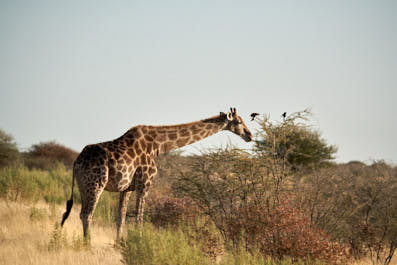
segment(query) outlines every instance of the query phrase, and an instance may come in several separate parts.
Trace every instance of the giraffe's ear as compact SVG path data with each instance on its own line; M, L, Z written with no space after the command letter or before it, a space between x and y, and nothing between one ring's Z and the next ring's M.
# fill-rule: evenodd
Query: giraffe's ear
M236 108L230 108L230 111L234 117L237 113L236 112Z
M230 112L228 112L227 115L227 119L230 121L234 120L233 119L233 114Z

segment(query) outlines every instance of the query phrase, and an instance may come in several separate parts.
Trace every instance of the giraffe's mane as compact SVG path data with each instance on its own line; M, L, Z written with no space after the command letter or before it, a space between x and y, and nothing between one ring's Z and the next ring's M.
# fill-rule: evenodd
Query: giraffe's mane
M192 126L193 125L203 123L215 123L219 122L224 121L223 115L218 115L208 118L192 122L186 123L177 124L173 125L149 125L145 127L149 127L157 129L175 129Z

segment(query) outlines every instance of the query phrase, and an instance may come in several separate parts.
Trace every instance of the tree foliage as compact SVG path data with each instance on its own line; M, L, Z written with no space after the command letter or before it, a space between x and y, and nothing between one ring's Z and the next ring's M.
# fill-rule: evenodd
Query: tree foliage
M307 112L299 112L290 116L281 123L273 124L267 116L261 122L261 129L258 133L255 152L250 154L237 149L222 149L195 157L189 170L185 172L180 172L180 176L174 187L177 194L188 197L197 203L212 220L226 241L232 241L235 247L244 244L249 249L259 248L264 256L269 256L280 260L286 257L305 258L319 258L333 264L340 258L344 256L342 248L338 243L330 241L330 237L306 217L306 212L301 210L300 206L294 198L298 198L294 183L297 172L302 166L307 167L311 164L321 164L332 158L331 154L337 150L333 147L329 147L320 139L319 134L308 129L302 121L306 121Z
M65 146L54 141L47 142L40 142L42 143L32 145L29 151L25 153L24 159L27 166L31 168L47 169L51 168L55 166L57 161L62 163L70 170L73 166L74 160L77 158L78 154L77 152Z
M13 137L11 135L0 129L0 167L10 164L16 161L19 157L19 152L16 144Z
M264 257L271 257L278 260L290 257L297 260L302 259L317 258L325 261L329 264L335 263L344 257L343 247L336 242L332 242L326 233L315 225L311 224L305 213L291 199L295 196L290 185L291 176L288 170L282 171L281 162L263 165L268 162L263 156L254 156L237 149L221 149L214 152L205 153L200 156L196 156L192 163L190 170L182 172L174 187L175 192L180 196L185 196L194 201L213 222L223 237L225 241L231 241L236 249L242 244L248 250L260 249Z
M331 161L337 150L336 146L328 145L325 140L321 138L321 134L317 131L312 129L307 123L309 120L310 112L306 110L299 112L293 113L280 122L273 123L268 115L258 122L260 123L261 129L258 134L258 139L256 142L256 151L261 152L281 160L291 165L295 168L300 167L308 168L314 165L323 165Z
M368 166L359 162L353 162L346 164L338 165L328 168L317 169L300 179L297 192L312 222L326 231L335 239L343 242L349 246L350 253L354 258L359 259L365 256L370 256L374 263L389 264L397 247L397 170L381 161Z

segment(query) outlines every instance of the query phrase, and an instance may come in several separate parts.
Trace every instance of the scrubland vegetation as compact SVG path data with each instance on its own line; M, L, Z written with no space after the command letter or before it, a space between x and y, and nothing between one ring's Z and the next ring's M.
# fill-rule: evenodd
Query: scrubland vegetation
M199 155L184 156L178 153L171 153L157 158L159 173L149 194L145 215L145 225L143 229L135 228L133 222L135 203L132 198L127 215L127 229L120 243L116 244L114 219L119 194L104 192L95 212L91 243L83 240L78 207L74 207L71 216L62 231L59 227L59 222L70 192L72 177L71 166L78 153L54 142L42 143L33 146L28 152L20 153L10 135L0 131L0 264L247 264L397 264L393 256L397 246L397 168L382 161L374 161L369 165L356 161L339 165L332 160L337 148L326 143L319 133L307 125L308 112L297 112L279 122L273 122L266 116L259 122L261 126L252 151L248 152L231 147L204 151ZM80 196L75 188L75 203L79 204Z

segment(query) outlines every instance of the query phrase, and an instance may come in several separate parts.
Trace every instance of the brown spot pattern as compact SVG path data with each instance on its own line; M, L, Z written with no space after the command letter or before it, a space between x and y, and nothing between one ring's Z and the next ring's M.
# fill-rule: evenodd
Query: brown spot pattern
M146 155L143 153L140 158L141 158L141 164L147 164Z
M152 175L158 171L154 168L152 166L151 168L150 166L149 173L151 175Z
M153 141L153 137L149 135L145 135L144 138L146 141L151 141L149 142Z
M135 153L133 148L131 148L127 150L127 154L128 154L130 158L134 158L135 157Z
M177 143L176 141L178 147L180 147L184 146L188 143L189 139L190 138L182 138L178 140L177 139Z
M163 134L159 134L156 138L156 141L162 142L166 140L166 136L163 132Z
M180 134L181 137L185 137L190 136L190 133L188 129L184 128L185 129L181 129Z
M173 141L174 139L175 141L177 137L176 133L169 133L168 136L169 139Z

